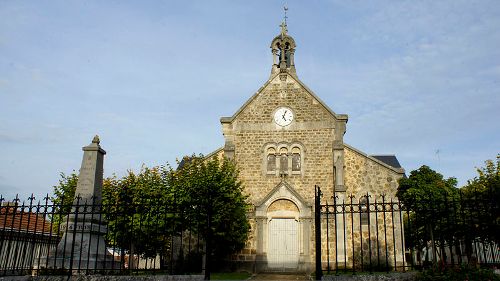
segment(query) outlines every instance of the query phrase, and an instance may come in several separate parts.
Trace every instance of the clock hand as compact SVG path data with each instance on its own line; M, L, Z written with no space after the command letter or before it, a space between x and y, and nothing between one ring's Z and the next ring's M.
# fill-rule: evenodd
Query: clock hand
M286 120L285 116L287 112L286 110L282 116L282 117L286 122Z

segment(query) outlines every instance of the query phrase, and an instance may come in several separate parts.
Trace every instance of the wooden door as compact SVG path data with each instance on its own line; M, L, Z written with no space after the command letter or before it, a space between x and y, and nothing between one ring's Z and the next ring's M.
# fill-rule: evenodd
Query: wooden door
M269 223L269 243L267 256L268 258L268 267L273 270L280 271L287 271L296 269L298 265L298 222L294 219L280 219L272 219Z

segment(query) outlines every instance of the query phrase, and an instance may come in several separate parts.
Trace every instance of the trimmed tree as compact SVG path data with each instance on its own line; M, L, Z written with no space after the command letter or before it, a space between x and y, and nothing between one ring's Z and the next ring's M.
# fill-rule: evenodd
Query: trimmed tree
M177 169L162 166L150 168L143 166L138 175L131 171L121 179L114 177L104 179L103 190L102 210L108 223L107 243L121 251L123 258L125 254L153 257L160 253L162 267L171 256L182 266L183 248L171 249L173 239L183 239L186 232L203 237L208 257L220 260L243 248L247 240L250 227L246 214L248 210L247 197L243 193L243 188L238 178L238 171L234 163L226 159L220 160L216 158L206 159L201 156L193 156ZM71 209L78 179L78 175L74 173L69 176L62 174L59 185L55 186L52 200L57 206L54 217L54 223L58 226L62 219Z
M415 249L419 252L431 244L433 256L438 255L438 249L441 255L445 254L444 248L446 243L457 239L456 234L458 232L456 219L459 206L457 184L457 180L453 177L445 179L441 174L431 169L430 167L423 165L418 169L411 172L409 177L400 179L397 196L404 205L408 212L405 217L405 242L407 247ZM429 258L427 254L424 258L427 262ZM442 256L441 261L446 257Z
M52 224L52 228L53 232L60 233L59 227L62 222L64 217L70 212L73 202L75 194L76 187L78 180L78 176L74 170L70 175L65 175L67 174L61 172L59 181L58 185L53 186L53 195L50 199L53 205L50 211Z
M484 167L477 168L478 175L472 179L461 189L462 203L462 215L465 225L461 228L466 248L466 255L470 260L473 250L473 241L478 240L484 243L492 243L496 245L500 244L500 239L498 233L500 233L500 154L496 156L496 161L486 159Z
M174 172L172 168L169 177L169 185L173 187L180 208L185 215L186 223L194 230L200 231L206 241L206 252L207 256L216 260L225 259L227 255L242 249L247 241L250 225L246 216L248 209L247 196L244 195L242 185L238 178L238 170L233 162L225 158L220 160L216 157L206 159L201 156L194 156L184 159L182 166ZM205 266L210 270L210 263Z

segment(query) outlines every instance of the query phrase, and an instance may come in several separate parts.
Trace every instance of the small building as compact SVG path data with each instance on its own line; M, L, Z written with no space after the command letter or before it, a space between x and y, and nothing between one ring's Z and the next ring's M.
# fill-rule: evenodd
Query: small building
M29 274L33 268L39 266L38 263L41 257L47 255L48 250L55 247L60 239L51 232L51 224L47 217L50 213L44 213L40 210L40 206L33 205L23 206L10 202L3 202L0 208L0 275Z

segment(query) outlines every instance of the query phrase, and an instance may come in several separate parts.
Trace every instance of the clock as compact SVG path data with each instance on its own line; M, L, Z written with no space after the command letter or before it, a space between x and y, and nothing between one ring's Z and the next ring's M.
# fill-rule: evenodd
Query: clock
M294 115L291 109L287 107L279 107L275 112L274 116L274 120L278 126L284 126L290 125L294 118Z

